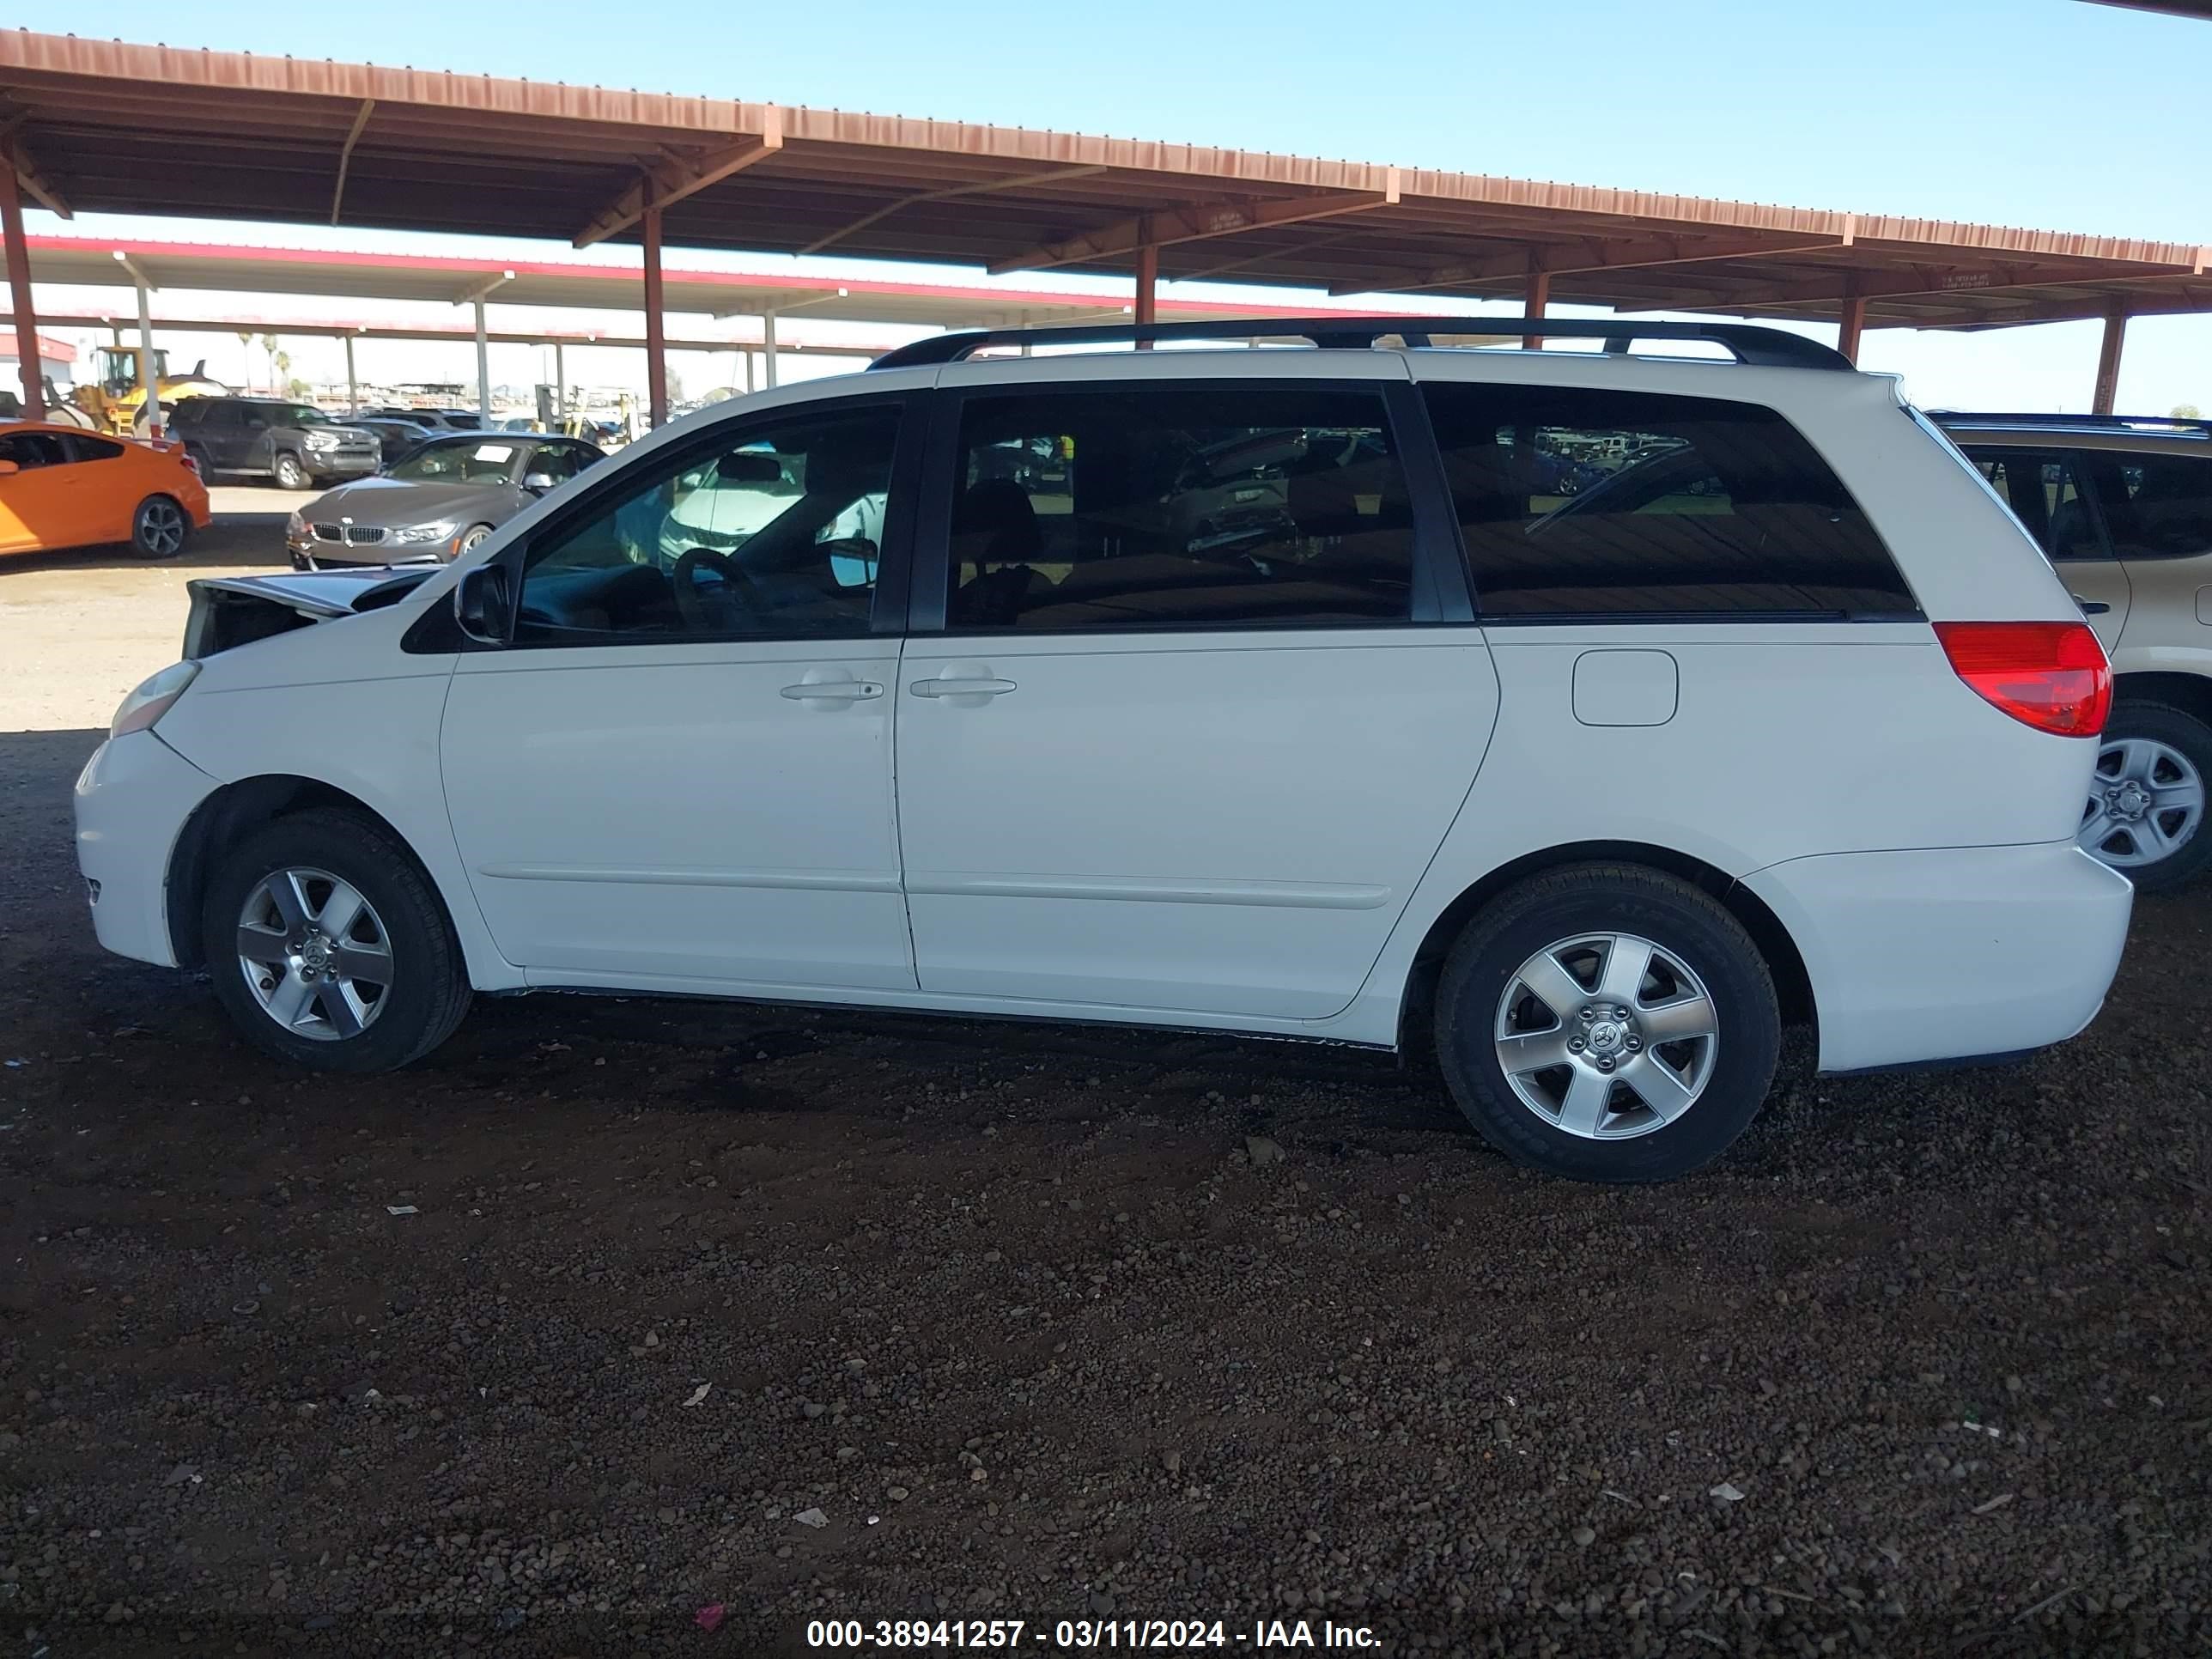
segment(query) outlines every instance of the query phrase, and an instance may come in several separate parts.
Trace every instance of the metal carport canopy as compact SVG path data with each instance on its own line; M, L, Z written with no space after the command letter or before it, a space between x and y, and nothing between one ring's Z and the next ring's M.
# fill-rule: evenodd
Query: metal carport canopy
M1135 140L368 65L101 41L21 31L0 33L1 117L27 193L51 205L91 210L607 240L636 238L650 204L672 244L982 264L996 272L1047 268L1128 271L1155 258L1163 278L1219 276L1340 290L1520 295L1540 276L1555 301L1830 318L1862 305L1865 325L1968 326L2081 316L2212 308L2206 248L2128 239L1721 201Z
M635 311L641 272L637 265L484 257L362 252L64 235L27 236L31 276L35 282L57 285L131 288L140 274L157 290L211 290L465 304L482 295L495 304ZM1128 304L1118 296L956 283L733 271L684 266L671 258L663 267L664 310L727 317L772 313L811 319L955 327L1115 319L1126 314ZM1179 317L1304 315L1308 310L1175 299L1163 307Z

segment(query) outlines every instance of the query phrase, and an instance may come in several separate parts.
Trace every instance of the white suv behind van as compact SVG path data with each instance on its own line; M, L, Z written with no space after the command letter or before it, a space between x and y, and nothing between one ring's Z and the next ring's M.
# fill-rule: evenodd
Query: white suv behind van
M221 1002L261 1048L320 1069L376 1071L422 1057L453 1030L475 990L653 992L1228 1030L1436 1051L1454 1097L1484 1136L1522 1163L1590 1179L1656 1180L1705 1164L1741 1133L1768 1091L1784 1018L1812 1024L1823 1070L1843 1072L2026 1050L2069 1037L2094 1016L2120 958L2132 890L2075 843L2111 689L2105 655L2051 567L1959 453L1880 380L1799 337L1730 325L1544 322L1546 335L1605 338L1607 353L1450 349L1407 321L1266 323L1316 349L1000 350L1222 337L1219 325L944 336L894 353L872 370L702 410L546 498L448 568L198 582L184 660L134 692L76 788L80 857L100 940L131 957L208 969ZM1630 356L1630 339L1694 340L1711 358ZM692 546L673 526L742 526Z

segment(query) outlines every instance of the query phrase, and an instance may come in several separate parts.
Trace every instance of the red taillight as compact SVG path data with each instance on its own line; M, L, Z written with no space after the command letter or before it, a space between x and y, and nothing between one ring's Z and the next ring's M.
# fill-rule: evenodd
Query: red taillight
M1972 690L2004 713L2037 729L2062 736L2094 737L2103 730L2111 702L2112 680L2108 660L2093 630L2084 623L1935 623L1934 629L1954 671Z
M197 459L187 452L179 457L184 466L196 476L199 474L200 469Z

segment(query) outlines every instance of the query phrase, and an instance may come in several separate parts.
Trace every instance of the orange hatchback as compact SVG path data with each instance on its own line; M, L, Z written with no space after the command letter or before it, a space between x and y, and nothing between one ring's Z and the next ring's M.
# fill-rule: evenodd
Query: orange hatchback
M178 445L118 441L61 424L12 421L0 424L0 555L125 543L144 559L167 559L182 552L193 530L205 527L210 517L207 489Z

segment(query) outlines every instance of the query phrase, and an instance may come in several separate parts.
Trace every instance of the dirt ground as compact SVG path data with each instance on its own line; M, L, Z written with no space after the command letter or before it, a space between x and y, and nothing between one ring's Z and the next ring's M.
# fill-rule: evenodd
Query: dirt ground
M1223 1620L1221 1650L1261 1651L1259 1620L1364 1629L1389 1653L2171 1655L2212 1650L2212 1233L2206 893L2144 902L2112 1005L2087 1037L2010 1069L1857 1079L1810 1079L1801 1050L1755 1128L1718 1169L1662 1189L1589 1190L1516 1172L1463 1130L1432 1085L1381 1056L1220 1039L644 1000L483 1000L449 1046L405 1075L349 1081L284 1071L230 1037L204 983L97 951L70 860L67 789L122 690L174 653L185 572L88 555L0 574L0 1643L4 1654L799 1654L811 1620L1026 1622L1020 1647L1132 1644L1126 1620ZM274 562L276 519L228 519L192 556L204 568Z

